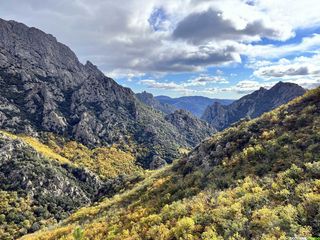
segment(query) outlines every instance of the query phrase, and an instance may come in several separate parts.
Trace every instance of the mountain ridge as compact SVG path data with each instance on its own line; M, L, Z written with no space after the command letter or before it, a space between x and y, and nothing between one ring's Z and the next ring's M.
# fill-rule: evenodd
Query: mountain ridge
M53 36L35 28L30 28L23 24L11 21L0 20L0 128L4 130L19 133L25 133L36 136L41 132L52 132L80 142L90 147L123 143L139 150L136 155L142 165L148 168L154 156L158 156L169 162L179 156L179 147L189 148L195 146L198 142L186 142L187 136L183 136L176 127L165 120L163 114L158 112L138 101L132 90L121 86L112 79L107 77L94 65L88 61L83 65L69 47L57 41Z
M166 96L155 96L155 100L156 98L160 103L164 104L168 104L173 106L178 109L181 109L186 110L192 113L196 116L200 118L204 111L207 106L215 102L219 102L223 105L227 105L232 103L235 100L226 99L222 99L210 98L202 96L187 96L175 98L173 98Z
M319 186L320 168L319 161L320 153L319 142L320 88L316 88L290 102L253 120L240 122L204 141L186 156L172 165L153 174L129 191L110 199L105 199L98 205L80 209L59 226L21 238L25 240L40 239L45 236L49 239L61 239L70 237L77 231L82 233L83 237L99 239L220 239L285 239L296 236L307 237L320 235L319 221L315 221L320 215Z
M279 106L288 102L296 97L300 96L304 94L306 90L296 84L290 83L284 83L280 81L268 90L264 88L262 88L235 101L229 105L224 106L216 102L212 105L207 107L204 113L201 118L202 120L206 121L214 127L219 130L224 129L243 118L254 118L259 116Z

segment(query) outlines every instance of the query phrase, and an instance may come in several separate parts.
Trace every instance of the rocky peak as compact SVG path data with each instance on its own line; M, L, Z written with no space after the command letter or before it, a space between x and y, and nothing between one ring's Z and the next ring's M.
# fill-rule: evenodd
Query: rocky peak
M6 68L10 67L11 71L22 75L24 81L35 81L34 77L41 77L51 81L55 78L63 78L66 84L74 84L81 81L87 77L82 64L79 61L74 53L66 46L58 42L53 36L35 28L30 28L23 24L12 21L7 21L0 19L0 68Z
M227 106L222 106L216 103L208 107L202 117L202 119L206 121L216 128L221 130L240 120L241 119L249 117L250 118L254 118L259 116L265 112L269 111L279 106L288 102L296 97L303 95L306 92L303 88L296 84L279 82L268 90L264 88L261 88L258 90L241 98L238 100Z
M169 162L178 155L179 146L190 147L196 145L197 141L185 141L186 137L181 134L175 126L164 119L164 115L151 109L139 101L131 89L120 86L112 79L107 77L92 63L88 61L85 65L81 64L75 54L66 46L56 40L53 36L35 28L30 28L23 24L12 21L0 20L0 128L9 131L36 134L43 131L47 131L80 141L88 146L108 145L117 143L137 145L143 145L143 149L148 149L139 155L144 166L148 166L154 155L158 155ZM158 105L171 112L168 106L163 106L154 99L152 95L143 94L148 97L156 110Z

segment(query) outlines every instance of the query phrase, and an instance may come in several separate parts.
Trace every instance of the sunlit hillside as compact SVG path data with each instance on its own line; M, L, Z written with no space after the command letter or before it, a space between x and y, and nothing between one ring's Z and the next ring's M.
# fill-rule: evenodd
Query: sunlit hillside
M96 239L257 239L285 239L296 236L303 237L319 236L320 226L320 88L308 92L303 96L257 119L237 124L214 136L197 147L186 157L176 162L171 166L156 172L130 190L106 199L96 205L81 209L57 226L22 238L23 239L71 239Z

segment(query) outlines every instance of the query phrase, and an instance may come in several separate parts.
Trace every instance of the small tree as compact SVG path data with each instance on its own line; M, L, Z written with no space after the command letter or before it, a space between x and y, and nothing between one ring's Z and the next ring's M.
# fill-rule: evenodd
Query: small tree
M84 233L81 227L76 227L76 228L73 233L73 236L75 240L84 240Z

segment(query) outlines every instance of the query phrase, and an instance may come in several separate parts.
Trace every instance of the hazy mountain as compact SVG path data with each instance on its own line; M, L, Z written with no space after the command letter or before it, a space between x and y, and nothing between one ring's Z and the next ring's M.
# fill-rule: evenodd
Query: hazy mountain
M112 79L107 77L95 66L89 62L84 65L80 63L75 54L66 46L58 42L54 37L35 28L29 28L23 24L12 21L0 20L0 128L17 133L24 133L35 135L40 131L52 132L79 141L85 145L93 147L102 145L118 143L124 145L128 145L137 150L136 155L141 163L147 168L153 157L158 155L168 162L177 157L179 147L194 147L198 142L191 143L187 138L179 132L177 128L165 120L163 115L137 100L134 93L130 89L120 86Z
M157 96L155 97L160 103L164 104L168 104L173 106L177 109L181 109L186 110L192 113L197 117L201 117L207 107L215 102L218 102L223 105L227 105L233 102L235 100L223 99L213 99L201 96L188 96L176 98L171 98L167 96Z
M137 93L136 96L140 101L149 106L166 114L174 113L173 112L177 109L172 105L164 103L162 103L152 95L152 94L145 91L141 92L143 93Z
M201 118L209 123L214 127L219 130L223 129L238 121L243 118L249 117L250 118L254 118L279 106L286 103L295 98L304 94L305 90L297 84L279 82L268 90L264 88L260 88L260 89L250 94L243 97L229 105L225 106L217 102L207 107L204 113Z
M55 227L29 236L22 239L43 239L49 235L52 239L70 238L77 233L88 239L227 239L285 239L301 235L305 237L320 236L320 205L319 201L320 151L319 139L320 125L320 89L318 88L287 104L248 122L242 122L217 134L202 143L186 156L164 170L155 172L130 190L111 198L107 198L100 203L93 206L80 209L66 221Z

